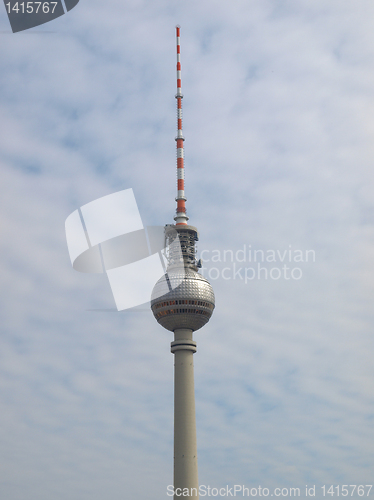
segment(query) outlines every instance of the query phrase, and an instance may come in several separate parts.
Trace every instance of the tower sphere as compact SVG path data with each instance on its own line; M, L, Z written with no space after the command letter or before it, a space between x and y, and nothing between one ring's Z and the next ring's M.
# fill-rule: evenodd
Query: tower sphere
M213 290L209 282L202 276L193 269L188 267L180 267L175 269L171 269L157 281L152 292L151 307L154 315L159 324L169 331L174 331L177 329L189 329L194 331L199 329L205 325L209 320L213 312L215 305L215 299Z

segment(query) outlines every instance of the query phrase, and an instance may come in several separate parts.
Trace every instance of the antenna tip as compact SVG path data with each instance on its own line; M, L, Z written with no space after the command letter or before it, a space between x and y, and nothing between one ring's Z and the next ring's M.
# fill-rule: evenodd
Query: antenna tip
M176 27L176 29L180 29L181 26L178 24L174 27Z

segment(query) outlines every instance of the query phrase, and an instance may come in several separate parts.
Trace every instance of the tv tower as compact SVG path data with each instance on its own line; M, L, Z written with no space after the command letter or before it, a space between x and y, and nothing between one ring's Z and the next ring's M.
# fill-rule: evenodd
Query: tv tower
M174 499L180 498L188 490L188 498L199 498L196 432L193 355L196 351L196 343L193 339L193 332L201 328L209 321L215 306L214 292L209 282L197 272L201 264L196 259L196 250L195 245L198 240L198 232L195 226L188 225L185 204L186 200L184 188L184 139L182 131L182 105L180 43L180 27L176 26L177 52L177 134L176 138L177 156L177 206L174 226L168 223L165 227L165 240L168 250L166 274L157 281L152 293L151 308L158 323L166 329L174 333L174 340L171 344L171 351L175 357L174 382ZM181 245L172 245L177 239Z

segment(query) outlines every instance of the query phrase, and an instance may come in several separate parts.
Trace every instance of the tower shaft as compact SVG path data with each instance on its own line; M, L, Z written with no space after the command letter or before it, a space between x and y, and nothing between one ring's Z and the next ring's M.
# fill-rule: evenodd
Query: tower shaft
M192 339L193 330L187 329L178 329L174 331L175 339L171 344L171 351L175 357L174 382L174 494L174 500L180 499L181 497L199 499L197 456L196 429L194 382L194 376L193 355L196 351L196 344ZM183 495L187 487L189 496Z

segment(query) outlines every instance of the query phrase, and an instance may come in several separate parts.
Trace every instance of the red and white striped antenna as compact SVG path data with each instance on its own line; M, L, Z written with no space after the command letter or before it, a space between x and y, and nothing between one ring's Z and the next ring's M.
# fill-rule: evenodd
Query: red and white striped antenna
M183 97L181 87L181 82L180 41L180 26L177 24L176 29L177 55L177 92L176 96L177 102L177 137L175 138L177 145L177 195L176 199L177 205L175 221L177 226L180 225L187 225L188 218L186 214L186 209L185 205L186 199L184 189L184 146L183 148L184 139L182 129L182 99Z

